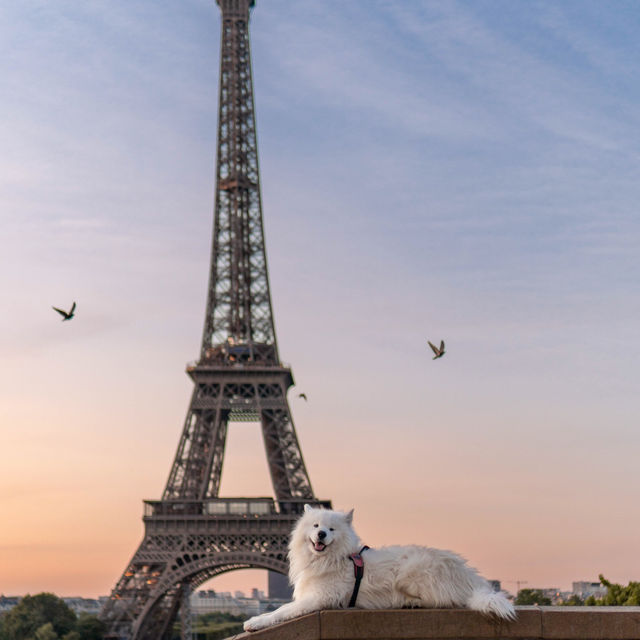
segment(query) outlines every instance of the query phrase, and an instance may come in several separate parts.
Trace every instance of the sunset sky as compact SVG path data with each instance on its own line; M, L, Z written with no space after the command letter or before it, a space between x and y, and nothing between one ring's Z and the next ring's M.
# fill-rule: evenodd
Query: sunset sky
M257 0L250 23L266 243L280 356L292 366L297 386L288 395L315 494L342 509L355 508L355 527L368 546L412 542L455 550L511 592L516 586L569 588L573 580L640 580L639 384L640 380L640 3L591 1ZM15 595L45 591L89 597L108 594L142 539L142 500L160 498L175 453L192 389L184 364L198 357L210 256L217 115L220 13L213 0L24 0L0 5L0 286L4 308L0 321L0 594ZM258 424L231 424L221 495L272 495ZM266 586L263 572L238 572L206 583L216 590ZM50 306L68 307L77 300L77 316L64 324ZM447 342L446 356L434 362L426 340Z

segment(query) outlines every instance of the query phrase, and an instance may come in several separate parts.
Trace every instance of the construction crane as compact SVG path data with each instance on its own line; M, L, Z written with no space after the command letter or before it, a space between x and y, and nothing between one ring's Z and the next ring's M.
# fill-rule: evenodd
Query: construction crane
M517 585L516 596L516 598L520 590L520 585L527 584L528 584L528 582L523 580L507 580L506 583L514 583Z

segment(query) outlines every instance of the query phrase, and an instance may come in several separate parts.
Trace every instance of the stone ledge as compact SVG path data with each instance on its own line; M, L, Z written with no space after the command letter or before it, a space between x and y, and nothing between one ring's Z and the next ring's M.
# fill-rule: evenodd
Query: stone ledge
M516 607L518 618L513 622L490 619L476 612L464 609L336 610L326 610L310 614L261 631L236 635L234 640L491 640L497 639L506 640L640 640L640 607Z

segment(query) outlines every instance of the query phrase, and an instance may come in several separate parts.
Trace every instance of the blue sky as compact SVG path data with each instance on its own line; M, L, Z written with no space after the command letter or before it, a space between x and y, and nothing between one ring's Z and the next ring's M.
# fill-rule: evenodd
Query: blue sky
M635 2L487 2L258 0L250 22L267 250L279 348L309 403L289 399L316 493L342 508L355 507L361 534L368 544L414 542L454 548L490 577L561 587L602 573L617 581L639 578L640 565L625 556L639 527L637 471L639 248L640 8ZM6 307L0 318L1 507L12 523L0 529L0 555L25 559L2 588L5 593L52 589L67 595L107 593L140 540L141 499L160 497L179 437L191 388L183 366L199 353L210 248L217 109L219 11L212 0L50 2L28 0L0 5L0 282ZM257 429L231 432L223 486L233 493L266 494L269 488ZM49 307L78 303L77 318L63 326ZM446 357L433 363L425 340L448 342ZM81 560L102 549L93 566ZM344 465L352 468L352 482L344 482ZM246 466L263 469L254 479Z

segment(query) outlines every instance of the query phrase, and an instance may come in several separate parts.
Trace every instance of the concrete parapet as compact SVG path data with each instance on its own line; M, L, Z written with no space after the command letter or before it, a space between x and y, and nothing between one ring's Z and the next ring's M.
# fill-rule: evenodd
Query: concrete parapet
M473 611L462 609L343 610L328 610L313 613L261 631L236 635L235 640L485 640L493 639L510 640L640 640L640 607L533 607L516 607L518 617L514 623L491 619Z

